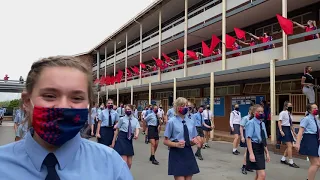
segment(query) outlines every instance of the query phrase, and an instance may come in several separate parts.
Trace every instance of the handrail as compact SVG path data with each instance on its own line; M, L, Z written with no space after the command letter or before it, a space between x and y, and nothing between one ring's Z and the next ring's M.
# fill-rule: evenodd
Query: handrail
M17 80L8 80L0 79L0 82L3 82L8 84L9 83L18 84L22 84L21 81ZM25 83L25 81L22 82Z

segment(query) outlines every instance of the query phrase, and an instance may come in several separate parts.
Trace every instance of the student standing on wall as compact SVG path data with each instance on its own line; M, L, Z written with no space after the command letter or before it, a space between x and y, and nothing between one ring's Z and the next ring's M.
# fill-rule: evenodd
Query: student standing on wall
M211 132L214 127L213 124L213 114L211 110L210 109L210 105L207 105L205 110L203 112L204 123L208 126L203 126L205 142L203 146L203 148L210 148L210 146L208 144L210 136L210 130Z
M313 76L311 75L312 71L312 67L310 66L306 66L304 71L304 75L303 75L301 80L301 84L303 87L302 91L306 96L307 97L310 104L313 103L315 103L315 93L314 89L315 81Z
M231 134L234 135L233 148L233 154L235 155L239 155L240 153L237 149L239 145L240 127L241 118L241 114L239 110L239 105L237 104L234 105L234 109L230 114L230 122Z
M279 117L278 126L280 133L280 135L279 140L286 144L287 147L285 151L283 156L280 162L283 164L291 166L289 167L299 168L293 161L292 156L292 152L293 144L294 140L293 135L296 136L293 125L292 108L293 108L291 103L287 101L284 103L284 107L282 112L280 112ZM287 155L289 159L289 163L286 159Z

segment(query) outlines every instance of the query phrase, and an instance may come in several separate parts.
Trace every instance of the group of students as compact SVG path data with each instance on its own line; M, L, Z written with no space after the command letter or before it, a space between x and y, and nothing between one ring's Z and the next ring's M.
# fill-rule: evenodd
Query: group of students
M0 106L0 125L2 125L2 120L3 122L4 115L6 111L6 109Z

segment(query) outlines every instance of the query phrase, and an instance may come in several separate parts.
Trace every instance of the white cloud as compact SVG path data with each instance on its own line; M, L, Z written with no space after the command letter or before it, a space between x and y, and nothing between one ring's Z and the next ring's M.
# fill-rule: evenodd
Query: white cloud
M72 55L88 51L150 4L153 0L57 0L53 1L35 0L12 0L8 1L0 1L0 20L1 24L0 33L0 80L5 74L9 75L11 80L18 79L21 75L25 78L32 63L42 57L57 55ZM11 95L0 93L0 101L10 96L15 97L14 93Z

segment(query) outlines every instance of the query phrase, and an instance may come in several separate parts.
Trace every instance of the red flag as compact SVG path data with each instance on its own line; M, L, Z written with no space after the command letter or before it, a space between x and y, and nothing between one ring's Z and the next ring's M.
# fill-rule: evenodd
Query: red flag
M179 59L177 62L179 64L183 64L184 62L184 53L179 50L177 50L178 55Z
M110 76L106 76L105 81L106 85L109 85L110 83Z
M240 29L236 28L234 28L234 30L238 39L242 39L246 40L246 32Z
M187 53L192 59L197 60L198 60L198 58L196 54L196 52L189 50L187 50Z
M232 49L232 47L234 44L236 40L235 38L227 34L226 35L226 48L231 49Z
M146 67L146 65L142 63L139 63L142 69L145 69Z
M94 84L99 84L100 83L100 79L97 78L94 82Z
M164 57L166 61L166 62L170 62L171 60L170 56L169 58L165 53L162 53L162 54Z
M212 38L210 48L210 56L211 54L211 53L215 48L221 41L216 35L212 35Z
M104 76L103 75L100 79L100 80L99 84L102 85L106 85L106 77Z
M120 83L122 79L123 75L123 71L119 70L116 76L116 82Z
M203 40L202 43L202 51L204 56L207 57L211 56L211 52L212 52L205 42Z
M127 75L128 77L132 77L132 75L131 71L127 68Z
M163 63L164 62L160 59L157 59L153 57L153 61L154 59L156 61L156 65L159 67L162 67Z
M138 67L134 66L132 67L131 68L131 69L134 73L139 74L140 74L140 71Z
M285 33L285 34L289 35L293 34L293 22L290 20L278 14L277 13L277 18L280 25L282 29Z

